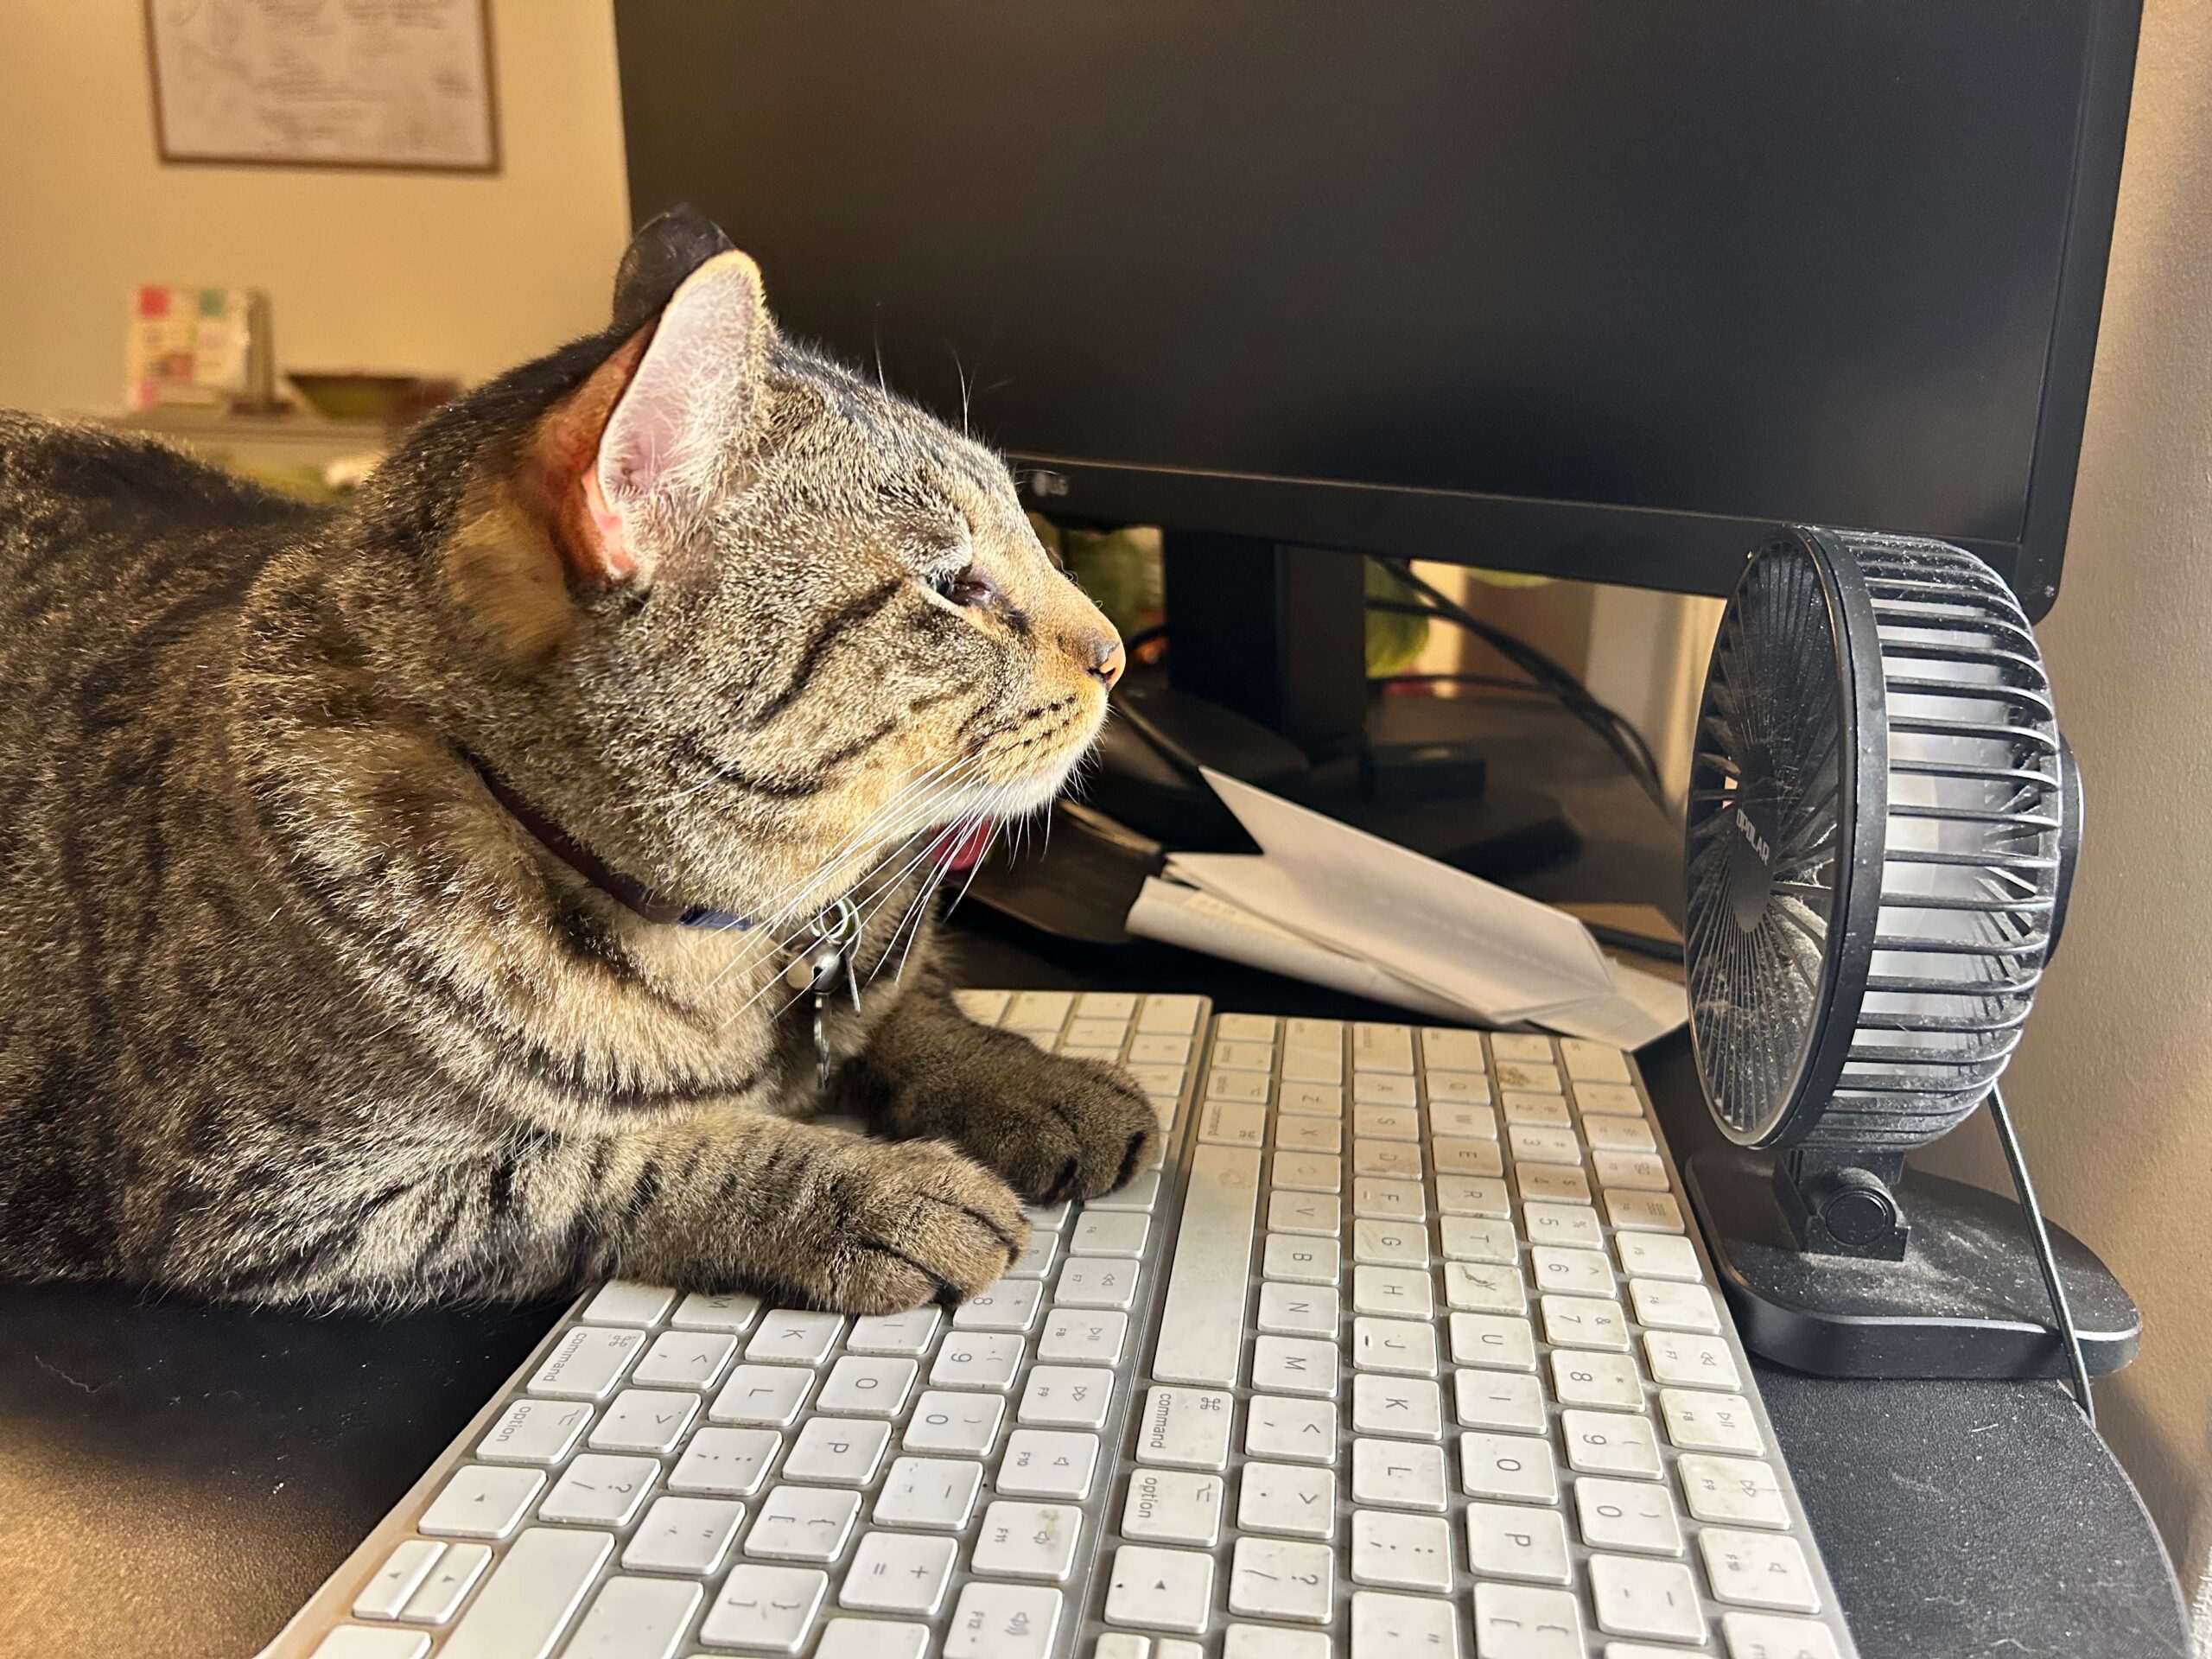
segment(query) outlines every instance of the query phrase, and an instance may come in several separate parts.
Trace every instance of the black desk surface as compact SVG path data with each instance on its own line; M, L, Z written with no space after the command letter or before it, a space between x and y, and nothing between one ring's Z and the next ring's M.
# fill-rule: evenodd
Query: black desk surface
M265 1643L512 1370L557 1314L557 1306L448 1311L386 1321L253 1314L98 1290L0 1287L0 1659L129 1656L156 1659L243 1659ZM1762 1368L1758 1380L1865 1659L2160 1658L2188 1652L2180 1599L2170 1567L2132 1486L2056 1384L1979 1382L1836 1382ZM1591 846L1576 865L1528 884L1542 896L1677 904L1669 832L1574 727L1517 712L1491 752L1566 798ZM1121 971L1077 974L1001 938L971 933L960 947L970 983L1107 984L1205 992L1223 1007L1345 1015L1376 1012L1348 999L1166 949L1142 946ZM1645 1064L1678 1150L1703 1114L1686 1058L1661 1053Z

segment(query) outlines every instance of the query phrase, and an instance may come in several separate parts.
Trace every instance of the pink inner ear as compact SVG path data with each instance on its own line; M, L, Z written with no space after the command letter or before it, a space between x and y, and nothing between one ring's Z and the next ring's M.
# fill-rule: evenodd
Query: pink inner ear
M626 525L620 513L608 504L600 481L598 467L586 467L581 482L588 534L595 544L601 579L613 583L626 581L636 575L637 563L628 547Z

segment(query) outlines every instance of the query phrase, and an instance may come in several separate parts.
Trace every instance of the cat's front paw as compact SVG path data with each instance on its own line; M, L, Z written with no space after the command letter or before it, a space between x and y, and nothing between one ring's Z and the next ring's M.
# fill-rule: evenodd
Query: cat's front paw
M1026 1199L1046 1204L1094 1197L1126 1184L1147 1162L1160 1131L1154 1109L1135 1082L1116 1068L1094 1060L1043 1054L1021 1039L1012 1039L964 1065L906 1084L894 1110L894 1126L902 1134L925 1134L947 1139L1001 1176Z
M1030 1230L1014 1194L1001 1179L945 1146L928 1141L889 1142L855 1140L816 1188L813 1200L791 1214L785 1233L788 1251L772 1266L778 1277L821 1307L856 1315L902 1312L927 1302L950 1303L966 1300L1001 1276L1027 1248Z

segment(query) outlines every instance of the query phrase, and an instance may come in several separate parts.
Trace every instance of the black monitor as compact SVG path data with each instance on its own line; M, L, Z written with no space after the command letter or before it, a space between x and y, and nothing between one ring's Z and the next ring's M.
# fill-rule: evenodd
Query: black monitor
M1694 592L1724 593L1766 524L1801 519L1942 536L1991 558L2039 616L2055 598L2084 413L2133 67L2139 0L1101 0L855 6L812 0L616 0L632 213L691 200L760 260L779 316L1006 448L1039 506L1057 514Z

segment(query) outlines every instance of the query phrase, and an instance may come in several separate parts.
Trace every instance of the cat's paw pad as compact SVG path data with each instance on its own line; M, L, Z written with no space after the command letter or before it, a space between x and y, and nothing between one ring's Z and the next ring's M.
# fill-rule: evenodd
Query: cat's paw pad
M1029 1229L1016 1197L1003 1180L949 1147L925 1141L897 1144L874 1142L859 1145L835 1182L836 1201L819 1207L812 1243L827 1283L818 1299L836 1310L858 1314L894 1313L930 1302L950 1303L965 1300L1001 1277L1027 1247Z
M1002 1077L979 1077L971 1086L976 1096L960 1142L1028 1199L1046 1204L1097 1196L1122 1185L1147 1164L1160 1131L1156 1111L1135 1082L1117 1068L1094 1060L1041 1056Z

